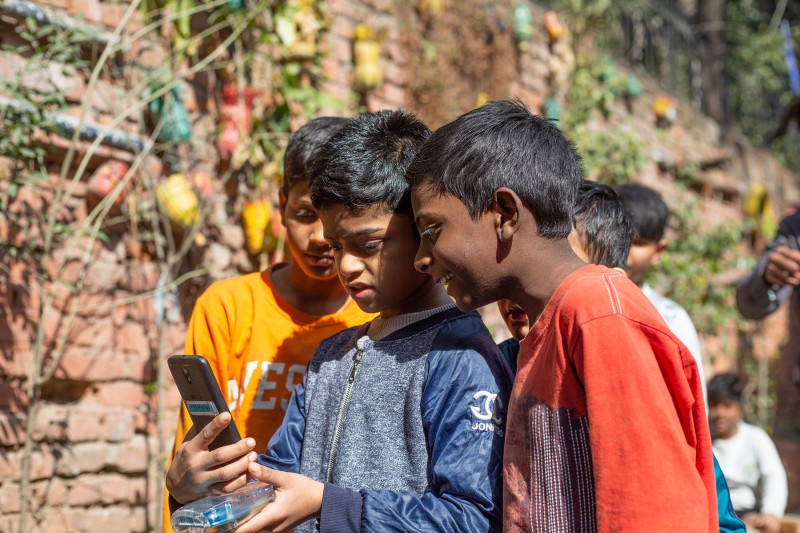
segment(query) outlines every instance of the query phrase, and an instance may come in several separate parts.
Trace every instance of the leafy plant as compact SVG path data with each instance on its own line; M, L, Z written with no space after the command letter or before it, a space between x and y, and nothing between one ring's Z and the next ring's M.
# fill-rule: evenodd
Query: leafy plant
M735 290L730 281L723 278L726 273L743 270L752 265L752 260L740 253L739 245L750 229L747 223L727 223L710 227L696 215L700 211L697 200L682 201L678 208L672 210L671 227L672 232L668 247L658 263L648 274L649 281L658 289L668 294L687 310L699 332L714 334L723 326L735 324L740 328L745 324L734 304Z

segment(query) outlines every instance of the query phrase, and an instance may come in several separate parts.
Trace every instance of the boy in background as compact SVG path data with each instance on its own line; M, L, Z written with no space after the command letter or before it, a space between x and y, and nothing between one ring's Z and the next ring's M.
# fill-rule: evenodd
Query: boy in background
M706 388L704 367L697 330L685 309L677 303L653 290L645 281L646 274L652 266L656 264L668 245L664 237L669 218L669 209L658 192L650 188L636 184L625 184L615 189L630 214L635 228L627 264L627 272L629 279L639 286L661 315L672 331L690 351L695 360L702 378L703 397L706 398Z
M322 117L310 121L291 137L284 158L284 183L280 192L280 210L283 224L287 229L288 262L275 265L264 271L219 281L211 285L196 302L186 338L185 353L202 355L208 359L243 440L209 453L210 432L223 429L230 421L229 415L223 414L208 425L208 430L195 435L186 408L182 404L171 465L165 479L170 494L179 504L192 501L210 492L232 490L243 483L247 466L256 457L255 448L263 451L269 438L281 424L292 390L302 379L307 363L320 341L346 328L366 322L373 316L364 312L351 300L336 275L333 254L323 236L321 223L309 197L307 168L324 143L350 122L348 118ZM165 509L165 529L170 532L169 509ZM219 468L230 461L235 463Z
M361 114L326 144L312 170L311 195L323 223L326 240L332 247L340 279L354 301L365 311L381 313L373 322L341 332L321 344L311 360L303 382L295 389L283 423L250 471L254 478L274 484L276 499L239 531L283 530L309 518L319 518L319 531L499 531L501 523L501 477L505 408L512 384L508 369L477 313L461 313L435 280L413 268L419 240L411 214L409 188L403 173L431 131L412 115L398 110ZM314 520L297 524L296 532L315 531Z
M570 249L571 211L581 180L580 159L574 147L552 123L534 115L519 102L493 102L466 114L438 130L423 147L407 173L416 222L421 238L416 267L443 283L459 308L468 311L502 298L517 301L529 316L538 317L522 344L508 416L503 475L505 531L718 531L712 453L698 370L690 352L677 339L638 288L622 274L601 266L587 265Z
M735 374L726 373L714 376L708 383L709 418L713 439L713 450L724 469L726 479L731 489L730 495L734 508L750 529L767 533L777 533L781 530L779 520L784 514L788 498L787 477L776 448L769 435L759 427L744 422L742 399L743 385Z

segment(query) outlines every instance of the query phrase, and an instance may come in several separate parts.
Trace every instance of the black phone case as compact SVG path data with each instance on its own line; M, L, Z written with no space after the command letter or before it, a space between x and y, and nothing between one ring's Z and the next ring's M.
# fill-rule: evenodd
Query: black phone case
M197 355L173 355L168 358L168 366L195 428L199 433L216 415L229 410L210 366L204 357ZM209 445L209 449L214 449L238 442L241 438L235 424L232 420L228 427Z

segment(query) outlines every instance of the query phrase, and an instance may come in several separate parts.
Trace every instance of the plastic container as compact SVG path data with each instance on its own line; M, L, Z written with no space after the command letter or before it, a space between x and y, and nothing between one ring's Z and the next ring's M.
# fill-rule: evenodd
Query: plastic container
M274 500L274 492L272 484L265 484L254 480L231 494L209 496L186 505L174 512L171 518L171 523L174 533L226 533L240 526L252 518L269 503Z

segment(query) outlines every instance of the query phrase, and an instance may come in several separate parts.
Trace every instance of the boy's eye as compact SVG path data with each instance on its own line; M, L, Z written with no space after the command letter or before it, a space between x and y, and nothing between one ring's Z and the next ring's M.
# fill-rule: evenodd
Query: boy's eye
M336 243L328 242L328 246L330 247L332 251L336 252L340 252L342 250L342 246L340 244Z
M315 220L318 216L316 212L302 209L296 211L295 214L298 218L310 220Z
M420 235L423 238L427 239L432 242L434 241L434 236L436 231L436 227L428 227L428 228L421 232Z
M369 252L373 252L378 250L380 246L381 242L382 241L369 241L362 244L361 248Z

